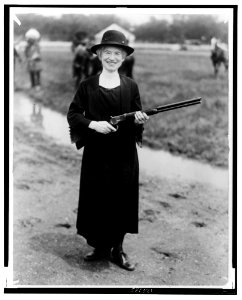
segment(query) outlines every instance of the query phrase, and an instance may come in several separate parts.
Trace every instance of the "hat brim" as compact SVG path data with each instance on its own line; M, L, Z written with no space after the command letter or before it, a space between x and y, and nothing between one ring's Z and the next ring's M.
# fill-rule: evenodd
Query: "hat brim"
M102 44L98 44L91 47L90 49L92 53L97 54L96 52L100 47L111 46L115 47L119 47L123 49L127 52L127 55L129 55L133 53L134 51L135 50L131 47L126 45L124 45L117 43L100 43Z

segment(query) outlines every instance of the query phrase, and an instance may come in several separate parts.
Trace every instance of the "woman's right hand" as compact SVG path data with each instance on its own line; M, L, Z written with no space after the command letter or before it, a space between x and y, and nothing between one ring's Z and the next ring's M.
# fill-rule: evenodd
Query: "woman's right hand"
M116 130L111 124L106 121L91 121L89 125L89 128L95 130L95 131L103 134L107 134L111 132L115 132Z

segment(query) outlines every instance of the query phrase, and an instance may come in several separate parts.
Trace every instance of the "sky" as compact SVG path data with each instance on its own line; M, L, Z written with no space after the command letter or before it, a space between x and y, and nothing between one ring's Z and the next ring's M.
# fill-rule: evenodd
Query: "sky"
M138 25L149 21L150 17L154 16L159 19L172 20L172 15L177 14L217 14L220 20L227 21L228 17L226 10L216 9L187 9L177 9L171 8L167 9L161 8L107 8L70 8L54 8L48 7L34 8L32 7L28 8L20 7L15 9L17 15L23 13L37 13L46 16L60 17L64 13L72 14L70 13L81 14L113 14L128 21L132 25Z
M118 17L127 21L132 25L138 25L149 21L149 19L153 16L159 19L162 19L170 21L172 18L172 16L170 15L163 15L145 14L114 14ZM62 14L57 14L53 15L53 14L47 12L42 14L46 16L61 17Z

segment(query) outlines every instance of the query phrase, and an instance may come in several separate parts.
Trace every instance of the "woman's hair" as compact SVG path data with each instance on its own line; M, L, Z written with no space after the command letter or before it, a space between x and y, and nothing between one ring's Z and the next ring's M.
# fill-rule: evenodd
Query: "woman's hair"
M104 50L108 47L110 46L100 46L96 51L98 57L101 61L101 55ZM125 59L127 55L127 52L121 47L115 46L111 46L119 49L120 49L122 54L122 57Z

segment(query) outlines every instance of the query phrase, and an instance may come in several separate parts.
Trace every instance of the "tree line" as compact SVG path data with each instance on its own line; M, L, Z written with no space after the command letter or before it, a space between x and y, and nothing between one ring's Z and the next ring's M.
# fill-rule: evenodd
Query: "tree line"
M27 30L31 28L36 28L41 34L43 39L47 39L53 41L59 40L64 41L71 41L75 33L79 31L86 32L91 37L95 35L95 34L113 23L115 23L132 32L136 37L136 41L170 43L183 43L187 40L195 40L200 41L203 43L209 43L212 36L214 36L224 42L227 42L228 34L228 25L222 21L218 20L214 15L174 15L172 21L162 20L152 17L151 17L149 21L140 25L132 26L129 22L122 19L115 15L95 15L65 14L57 18L56 17L44 16L36 14L22 14L17 16L21 22L21 26L15 23L14 26L14 33L16 38L23 38Z

